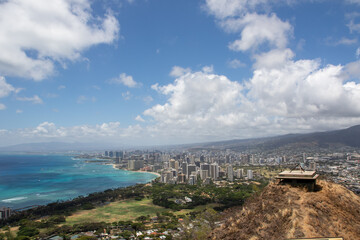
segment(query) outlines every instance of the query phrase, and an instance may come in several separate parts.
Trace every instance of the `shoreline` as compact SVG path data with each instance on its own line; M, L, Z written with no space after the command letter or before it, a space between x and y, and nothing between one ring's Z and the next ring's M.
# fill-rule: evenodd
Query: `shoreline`
M134 171L125 169L117 168L117 164L113 163L109 163L108 165L111 165L114 169L118 170L122 170L132 172L136 172L149 173L157 176L157 178L162 176L158 173L156 172L143 171L141 170Z
M93 189L89 192L79 193L74 195L68 194L70 195L63 198L57 196L56 199L52 197L46 197L49 195L40 194L35 196L35 192L29 193L25 193L20 196L19 194L13 194L8 197L3 196L0 200L0 206L4 206L9 207L12 209L19 209L26 208L30 206L45 206L51 203L57 202L58 200L65 201L71 201L75 199L80 196L87 196L91 194L105 191L107 189L101 190ZM144 184L150 183L161 175L157 173L153 172L147 172L154 175L150 180L150 176L145 177L148 179ZM120 170L117 166L117 164L108 162L105 162L99 165L112 165L113 169ZM59 155L60 156L70 160L74 160L77 156ZM87 164L100 164L94 162L86 162L86 159L79 158L76 160L80 160ZM124 188L136 185L140 183L134 183L134 184L123 186L117 186L113 188ZM27 154L23 155L27 157ZM121 170L129 171L125 169ZM26 211L25 209L21 211Z

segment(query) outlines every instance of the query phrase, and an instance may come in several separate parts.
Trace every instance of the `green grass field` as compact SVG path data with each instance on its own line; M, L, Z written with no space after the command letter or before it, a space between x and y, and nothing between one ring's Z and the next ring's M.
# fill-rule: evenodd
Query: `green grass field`
M218 204L210 204L206 205L198 206L193 209L183 209L179 211L175 211L158 206L153 204L151 199L144 199L140 201L129 199L130 200L125 200L111 203L105 206L98 207L94 209L90 210L81 210L74 213L73 215L66 218L66 224L70 225L87 222L107 222L109 223L121 221L133 220L140 216L147 216L145 215L155 216L158 211L160 213L168 211L172 212L177 215L185 215L193 211L200 211L205 209L208 207L212 208L220 205Z
M160 213L169 210L162 207L154 205L151 199L145 199L138 201L131 199L117 202L113 202L105 206L98 207L94 209L90 210L84 210L78 211L71 216L66 218L66 224L72 225L74 224L86 222L113 222L122 221L133 220L140 216L147 216L145 215L155 216L158 211Z

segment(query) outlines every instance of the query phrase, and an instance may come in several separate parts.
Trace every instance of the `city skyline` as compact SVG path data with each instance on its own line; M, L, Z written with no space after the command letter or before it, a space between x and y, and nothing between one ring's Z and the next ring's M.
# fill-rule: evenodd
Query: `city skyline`
M45 1L8 0L0 2L0 146L37 142L97 142L136 145L176 144L262 137L293 133L302 133L346 128L360 123L360 46L359 42L360 24L360 1L354 0L340 1L304 1L300 3L289 0L274 2L265 0L152 1L138 0L109 1L63 0Z

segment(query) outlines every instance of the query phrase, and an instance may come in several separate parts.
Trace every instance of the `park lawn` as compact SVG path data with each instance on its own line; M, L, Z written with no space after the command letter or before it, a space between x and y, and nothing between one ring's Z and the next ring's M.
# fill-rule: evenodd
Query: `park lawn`
M15 227L10 227L10 232L14 235L12 236L16 236L18 231L19 231L19 227L17 226ZM3 229L5 228L0 228L0 233L4 233L8 231Z
M221 206L223 205L221 204L215 203L211 203L209 204L196 206L195 208L191 209L182 209L178 211L175 211L174 214L178 216L179 215L185 215L191 212L202 211L208 208L222 207Z
M140 216L145 216L150 215L151 217L156 215L157 212L161 213L162 212L168 211L168 209L153 204L151 199L144 199L140 201L129 199L130 200L125 200L111 203L105 206L98 207L94 209L90 210L81 210L76 212L72 215L66 218L66 224L70 225L87 222L107 222L109 223L121 221L133 220Z

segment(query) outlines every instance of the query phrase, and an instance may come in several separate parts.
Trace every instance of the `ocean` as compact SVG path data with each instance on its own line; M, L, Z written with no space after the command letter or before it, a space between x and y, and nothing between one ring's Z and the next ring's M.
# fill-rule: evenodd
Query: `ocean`
M156 178L156 175L150 173L134 172L115 169L110 165L94 162L86 163L84 159L77 159L71 156L61 155L49 155L11 154L0 154L0 207L4 206L18 209L34 205L42 205L60 200L68 200L80 196L85 196L90 193L102 191L113 188L125 187L139 183L146 183Z

